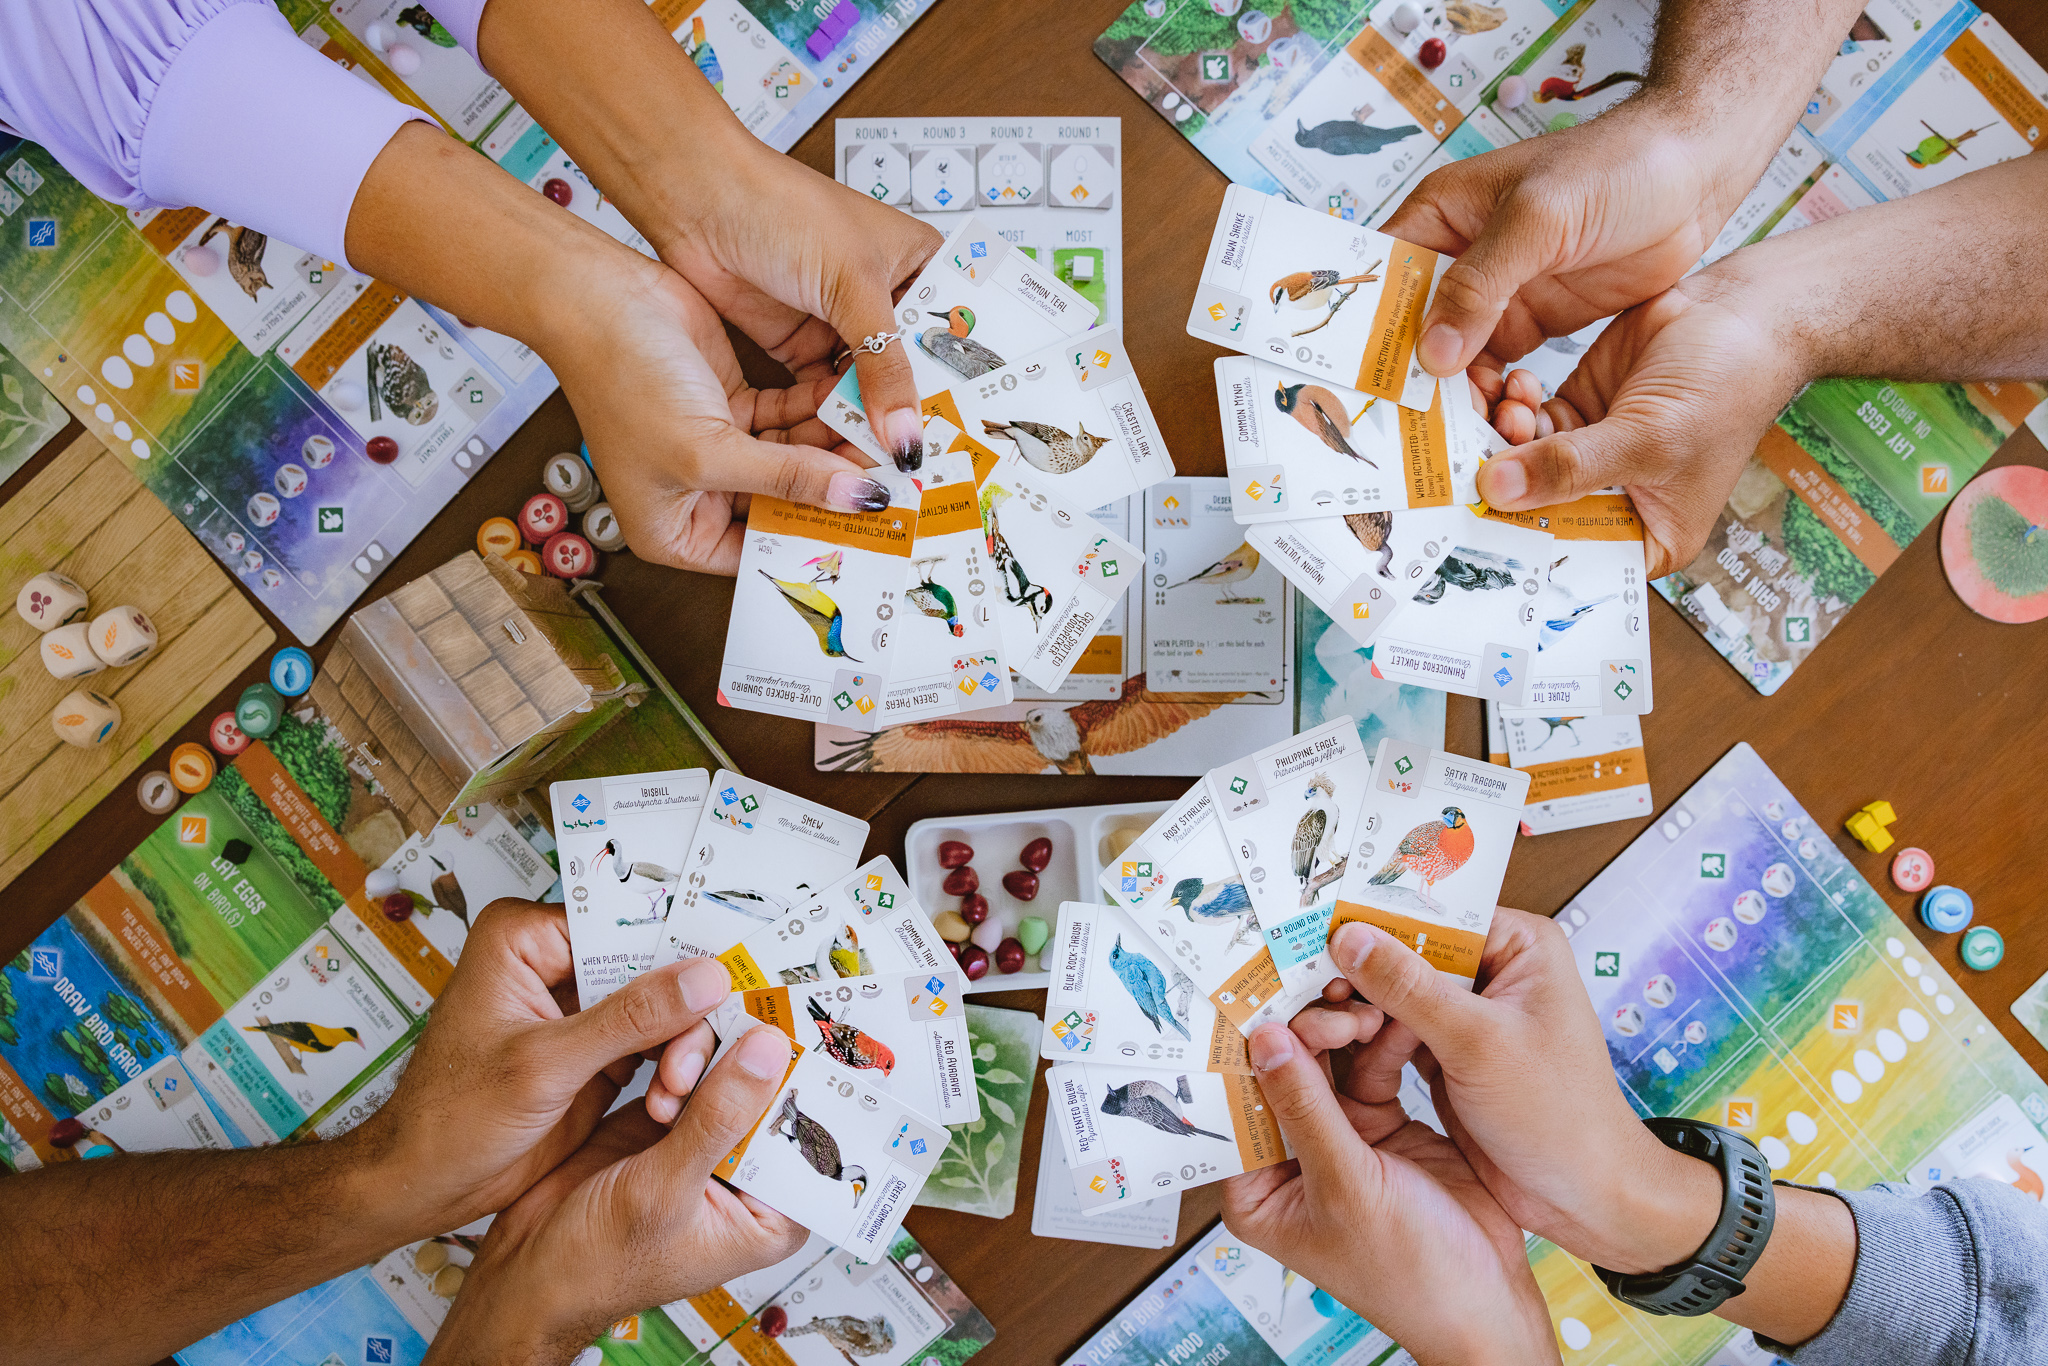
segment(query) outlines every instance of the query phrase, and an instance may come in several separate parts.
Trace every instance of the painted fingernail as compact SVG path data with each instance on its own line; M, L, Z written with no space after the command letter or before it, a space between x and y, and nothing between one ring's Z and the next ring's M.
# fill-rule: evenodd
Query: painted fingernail
M1498 506L1510 505L1524 497L1528 490L1527 473L1518 460L1493 459L1480 466L1479 477L1482 484L1482 495L1488 503Z
M871 478L851 471L834 474L828 483L827 500L829 505L836 509L851 512L871 512L888 507L892 498L886 486Z
M895 409L884 415L883 432L897 468L905 474L920 470L924 457L923 425L919 413L911 409Z
M1294 1056L1294 1036L1286 1026L1270 1025L1258 1029L1250 1040L1249 1049L1253 1065L1261 1072L1270 1071L1286 1064Z
M1437 323L1427 329L1418 346L1418 354L1425 369L1440 376L1456 369L1463 349L1462 339L1456 329L1447 323Z
M735 1061L740 1069L756 1079L780 1077L790 1058L789 1037L773 1026L752 1029L742 1040L735 1051Z
M703 959L694 963L683 972L680 978L685 1005L691 1011L699 1014L708 1012L731 993L731 981L729 973L723 964L714 959Z
M673 1088L677 1095L686 1094L692 1090L706 1067L708 1060L703 1054L692 1052L684 1055L674 1069Z
M1346 973L1356 971L1364 962L1372 949L1372 937L1364 924L1350 921L1339 928L1329 941L1333 959Z

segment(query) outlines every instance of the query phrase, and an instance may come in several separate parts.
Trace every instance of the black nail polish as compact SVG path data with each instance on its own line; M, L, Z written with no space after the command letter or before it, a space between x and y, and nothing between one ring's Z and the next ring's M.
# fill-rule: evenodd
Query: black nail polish
M878 511L891 505L891 493L888 487L875 480L867 480L861 486L854 497L861 511Z
M898 469L906 474L917 472L921 467L925 456L921 439L914 441L905 441L898 445L893 452L893 459Z

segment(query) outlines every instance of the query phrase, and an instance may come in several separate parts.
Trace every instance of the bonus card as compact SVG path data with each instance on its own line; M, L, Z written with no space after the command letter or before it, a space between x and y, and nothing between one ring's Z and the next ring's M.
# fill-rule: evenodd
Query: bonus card
M1402 583L1403 602L1375 640L1371 661L1377 677L1519 706L1525 703L1527 679L1538 642L1537 605L1545 570L1555 556L1549 532L1483 519L1456 507L1448 554L1418 584Z
M1332 381L1415 410L1429 410L1437 390L1436 379L1421 368L1413 354L1434 285L1453 258L1235 184L1226 193L1189 318L1188 333L1240 353L1270 360L1326 383Z
M933 970L762 988L734 993L710 1015L711 1024L727 1049L756 1022L773 1024L791 1036L796 1045L861 1075L867 1083L945 1125L969 1123L981 1116L964 1000L964 981L956 966L942 972Z
M1012 668L1037 687L1049 691L1059 688L1114 604L1138 573L1141 557L1137 549L1058 497L1040 473L1015 455L1000 460L979 484L978 503L985 546L1001 590L1002 600L994 605Z
M832 882L853 870L867 836L868 823L722 769L715 774L682 884L672 901L655 956L655 967L689 956L718 956L762 927L785 922L793 911L806 911Z
M1131 1068L1069 1062L1054 1065L1048 1072L1049 1102L1046 1124L1059 1130L1083 1214L1093 1214L1167 1193L1204 1185L1284 1161L1288 1155L1283 1138L1254 1077L1155 1067Z
M875 1085L869 1069L847 1067L829 1056L792 1045L793 1065L759 1123L722 1161L713 1174L833 1242L861 1262L880 1261L951 1138L946 1129Z
M1371 923L1416 950L1439 971L1472 986L1531 782L1526 772L1386 738L1380 744L1329 930L1352 919Z
M725 705L873 731L882 723L881 707L899 615L903 609L921 496L909 479L877 469L873 476L891 490L892 505L872 513L844 513L757 495L750 508L721 669L719 700Z
M1299 521L1259 523L1246 528L1247 542L1276 563L1287 578L1359 645L1370 645L1450 552L1452 535L1466 527L1471 517L1466 507L1457 506L1310 517Z
M1539 639L1525 691L1525 706L1546 710L1638 715L1651 711L1653 702L1646 602L1647 588L1642 523L1625 492L1597 493L1570 503L1515 513L1489 509L1485 518L1544 531L1555 537L1534 603Z
M1010 367L1051 345L1090 330L1098 316L1098 308L989 227L985 219L975 215L958 228L926 266L897 305L900 345L910 360L920 399ZM893 457L871 430L855 371L851 367L818 410L826 425L888 468Z
M1194 1067L1207 1071L1251 1075L1244 1037L1120 909L1091 903L1063 902L1052 944L1052 972L1040 1046L1040 1055L1056 1062L1082 1060L1120 1066Z
M1120 329L1108 328L1057 342L978 378L954 381L948 393L962 431L999 456L1014 454L1038 472L1052 491L1072 505L1089 509L1139 491L1172 475L1175 467L1135 374Z
M955 963L927 916L886 856L877 857L844 877L829 882L815 898L809 898L785 916L760 928L720 955L737 990L952 968Z
M709 771L696 768L553 783L550 792L580 1004L586 1010L652 965L658 940L693 840L709 786Z
M1226 479L1171 480L1147 490L1144 527L1147 583L1145 590L1146 671L1149 690L1160 693L1277 691L1283 687L1285 637L1284 575L1251 546L1231 514L1232 496Z
M896 725L1009 704L1014 698L1008 661L992 605L996 587L981 528L971 453L956 446L959 429L942 417L933 417L926 425L927 456L916 481L922 486L920 508L887 679L878 713L880 724Z

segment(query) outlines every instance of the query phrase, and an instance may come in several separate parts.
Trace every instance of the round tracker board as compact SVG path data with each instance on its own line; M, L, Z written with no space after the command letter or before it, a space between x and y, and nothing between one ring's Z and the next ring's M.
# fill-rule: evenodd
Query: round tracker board
M2026 465L2009 465L1986 471L1965 487L1948 509L1940 538L1943 568L1954 591L1974 612L1991 620L2014 625L2048 618L2048 470Z

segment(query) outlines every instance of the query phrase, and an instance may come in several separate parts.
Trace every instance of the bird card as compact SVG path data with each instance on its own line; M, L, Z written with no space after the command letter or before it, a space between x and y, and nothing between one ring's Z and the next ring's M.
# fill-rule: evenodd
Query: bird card
M1653 810L1640 718L1628 715L1539 716L1507 715L1502 707L1489 707L1490 723L1499 730L1499 747L1506 763L1529 774L1530 784L1522 819L1522 833L1536 835L1614 821L1649 817Z
M1276 1164L1288 1158L1287 1147L1256 1080L1250 1076L1148 1066L1135 1068L1084 1062L1062 1062L1049 1069L1047 1125L1058 1128L1082 1213L1091 1215Z
M1002 370L1014 382L1019 361L1093 327L1100 312L1096 306L991 228L978 214L954 231L897 304L900 344L910 363L921 400ZM855 369L850 368L820 407L819 416L826 425L888 468L893 456L871 430Z
M1245 528L1246 542L1277 565L1290 582L1328 615L1356 644L1368 646L1403 608L1410 594L1403 587L1423 584L1450 550L1452 533L1465 527L1470 515L1463 506L1311 517L1292 522L1262 522Z
M1448 536L1449 549L1431 573L1401 585L1403 600L1373 642L1372 662L1375 675L1390 682L1412 684L1518 706L1526 704L1528 675L1538 646L1537 601L1546 568L1555 556L1550 532L1477 517L1467 508L1448 509L1454 521Z
M945 1125L969 1123L981 1116L964 1000L965 982L955 965L948 969L843 979L734 992L709 1017L725 1051L756 1022L772 1024L789 1034L797 1045L863 1075L864 1081Z
M1348 851L1373 765L1348 714L1219 768L1206 775L1224 837L1255 907L1265 946L1290 996L1305 1000L1332 976L1326 954L1327 926L1346 868Z
M1226 192L1188 322L1189 334L1237 352L1269 360L1326 384L1333 382L1414 410L1431 408L1438 384L1414 359L1421 324L1437 282L1453 258L1267 194L1233 184Z
M1122 696L1127 677L1143 669L1138 655L1142 632L1142 597L1124 596L1114 602L1061 687L1051 690L1038 689L1024 679L1012 676L1015 700L1074 702L1092 700L1115 701ZM1120 499L1090 510L1088 515L1112 533L1135 542L1143 537L1137 526L1142 499L1134 496ZM1141 609L1138 618L1132 615L1133 605Z
M580 1005L586 1010L652 965L662 929L693 841L710 782L708 770L696 768L552 783L550 793Z
M729 622L718 696L722 705L873 731L883 723L881 708L918 525L921 494L911 479L878 469L872 473L892 493L891 505L875 512L849 513L756 496L751 504Z
M1625 492L1602 492L1568 503L1521 512L1488 509L1485 518L1547 532L1554 538L1534 601L1538 640L1525 691L1525 705L1542 711L1636 715L1648 713L1653 705L1646 599L1648 593L1642 523Z
M945 1127L876 1085L872 1069L847 1067L828 1055L792 1045L792 1063L780 1089L754 1129L723 1159L713 1173L868 1264L881 1260L951 1138Z
M1250 144L1249 152L1296 201L1342 216L1376 204L1394 191L1460 120L1449 95L1438 91L1393 50L1379 32L1367 25L1315 75ZM1382 53L1392 61L1375 72L1364 64ZM1380 77L1393 80L1394 91Z
M1361 919L1400 939L1445 974L1472 986L1531 783L1528 773L1437 750L1384 739L1374 760L1369 792L1352 835L1350 853L1330 927Z
M863 1265L844 1248L836 1248L780 1289L755 1318L710 1352L707 1366L910 1366L914 1363L963 1362L993 1340L996 1330L914 1236L898 1235L870 1265ZM664 1363L672 1358L650 1352L631 1359Z
M897 725L1009 704L1014 700L1009 664L992 604L996 588L981 530L972 454L958 442L959 429L940 416L926 423L927 456L916 481L922 486L919 517L905 582L888 677L878 714L881 725Z
M1244 525L1364 512L1443 506L1477 501L1476 472L1488 454L1483 418L1457 396L1470 391L1450 384L1426 411L1408 409L1335 384L1319 384L1301 374L1256 357L1221 357L1214 364L1234 515Z
M655 967L689 956L717 956L765 926L786 922L793 912L807 913L829 885L854 870L869 830L868 823L721 768L714 776L682 883L673 899L656 952Z
M1042 475L1050 489L1072 505L1090 509L1144 489L1174 474L1174 465L1135 373L1120 329L1108 328L1061 340L980 377L954 381L948 395L961 430L996 456L1015 455Z
M1285 613L1284 576L1244 540L1244 531L1232 518L1232 496L1227 479L1170 480L1146 491L1144 529L1146 562L1145 609L1147 689L1158 693L1278 691L1284 687Z
M1206 1071L1251 1074L1244 1036L1123 911L1100 904L1065 902L1051 944L1051 974L1039 1054L1055 1062L1081 1060L1124 1066L1196 1067Z
M661 1307L663 1312L695 1347L706 1353L726 1340L758 1310L817 1265L833 1250L829 1241L812 1233L792 1256L737 1277L711 1289Z
M1090 1217L1083 1214L1057 1125L1044 1126L1030 1232L1036 1237L1064 1239L1159 1250L1171 1247L1176 1240L1181 1199L1177 1192L1134 1203L1128 1202Z
M1052 692L1061 685L1114 605L1139 572L1142 556L1133 546L1057 495L1043 474L1013 454L1000 460L982 479L977 495L981 527L1002 599L994 605L1012 668L1036 687Z
M842 878L829 881L817 897L805 899L786 915L753 931L748 937L719 955L738 990L953 968L955 963L928 917L886 856L879 856Z

